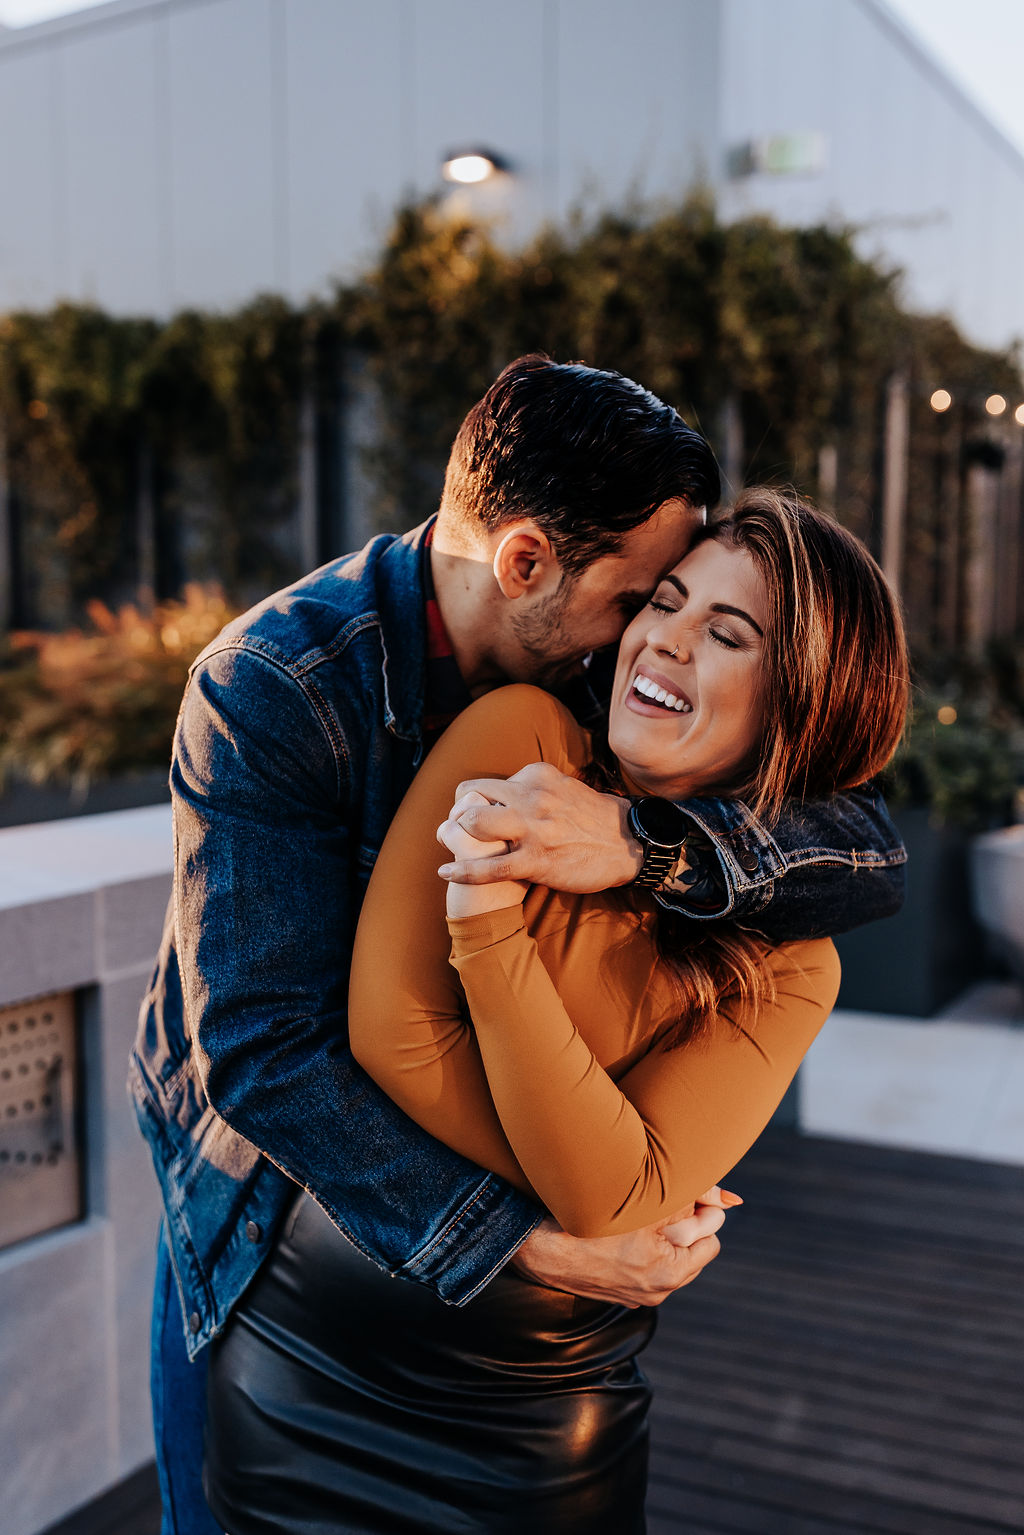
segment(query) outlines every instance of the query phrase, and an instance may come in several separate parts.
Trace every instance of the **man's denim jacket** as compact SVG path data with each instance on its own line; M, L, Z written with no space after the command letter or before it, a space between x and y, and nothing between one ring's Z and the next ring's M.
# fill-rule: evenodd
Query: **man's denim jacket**
M356 1066L347 1047L346 1004L351 943L361 900L389 823L420 761L425 654L420 529L403 537L378 536L365 550L316 571L230 625L195 661L180 712L172 762L175 856L174 897L131 1061L130 1087L161 1185L191 1353L217 1333L266 1254L298 1184L310 1192L349 1239L396 1275L426 1283L456 1305L470 1299L508 1259L541 1216L524 1196L435 1141L402 1114ZM737 918L766 912L758 924L780 938L835 931L894 911L902 898L902 848L878 797L862 792L801 811L769 834L739 803L707 798L694 805L695 816L716 844L728 884L727 912Z

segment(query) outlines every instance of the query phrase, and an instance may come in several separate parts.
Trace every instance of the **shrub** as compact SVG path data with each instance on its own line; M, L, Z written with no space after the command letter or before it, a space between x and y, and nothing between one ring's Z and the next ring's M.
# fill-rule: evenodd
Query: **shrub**
M919 688L908 730L886 777L886 791L891 804L926 807L938 824L953 824L975 831L1006 824L1012 817L1015 794L1024 779L1024 715L1016 701L1002 690L1000 673L994 664L989 670L977 662L960 668L941 683L932 678Z
M69 782L80 789L95 779L167 764L177 711L190 662L233 615L219 589L190 586L183 600L165 602L147 614L130 605L113 612L99 601L89 604L89 626L57 634L21 632L12 635L0 660L0 788L13 777L34 783Z

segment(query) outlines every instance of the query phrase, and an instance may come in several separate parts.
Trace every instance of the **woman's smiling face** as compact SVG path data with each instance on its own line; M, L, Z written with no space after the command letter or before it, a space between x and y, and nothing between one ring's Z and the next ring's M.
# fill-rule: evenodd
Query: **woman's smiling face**
M750 757L759 742L763 729L762 684L767 597L762 577L746 549L707 538L662 580L649 602L625 632L620 645L609 718L609 743L631 788L674 799L735 786L746 774Z

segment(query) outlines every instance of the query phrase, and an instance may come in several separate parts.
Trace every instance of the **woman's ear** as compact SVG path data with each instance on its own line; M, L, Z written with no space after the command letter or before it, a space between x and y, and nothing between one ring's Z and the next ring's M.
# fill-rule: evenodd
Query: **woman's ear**
M533 522L524 522L510 529L502 538L494 554L492 567L496 583L504 596L513 599L528 595L539 595L546 586L557 586L562 573L547 536Z

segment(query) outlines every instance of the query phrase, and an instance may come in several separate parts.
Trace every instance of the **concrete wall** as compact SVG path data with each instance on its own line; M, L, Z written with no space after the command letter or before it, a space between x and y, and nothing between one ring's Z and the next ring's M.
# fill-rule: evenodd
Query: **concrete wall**
M729 217L762 209L793 225L831 217L861 226L859 244L864 253L905 269L907 299L920 310L953 313L971 337L999 347L1024 331L1024 300L1017 275L1024 246L1024 160L876 0L722 0L721 139L725 152L761 136L818 131L825 136L825 165L817 174L728 178L721 184L722 211Z
M148 1323L159 1205L155 1180L124 1091L127 1055L158 940L170 886L170 809L162 806L0 831L0 1006L72 987L78 993L84 1154L84 1219L0 1251L0 1481L5 1535L33 1535L152 1459L148 1380ZM0 1198L12 1172L0 1168Z
M47 306L60 296L97 302L115 312L166 314L183 305L231 306L269 289L303 299L373 254L400 198L440 189L440 158L448 148L482 143L509 155L517 173L497 186L460 194L517 238L564 211L586 190L601 204L637 191L681 194L701 162L714 97L715 15L712 0L546 0L280 0L113 0L107 5L0 36L0 141L20 149L0 159L0 308Z
M0 34L0 142L17 150L0 156L0 307L45 307L60 297L95 301L114 312L165 315L182 306L231 307L269 289L301 301L371 258L401 197L441 191L440 160L447 149L483 144L509 157L515 174L456 195L516 240L575 206L614 206L634 195L677 199L698 179L714 187L728 216L760 210L797 223L832 218L861 225L863 250L906 267L908 300L923 309L948 309L978 341L1001 345L1024 330L1024 296L1015 274L1024 237L1024 160L875 0L493 0L113 0L65 18ZM827 161L815 174L730 176L729 154L754 138L811 131L824 135Z

